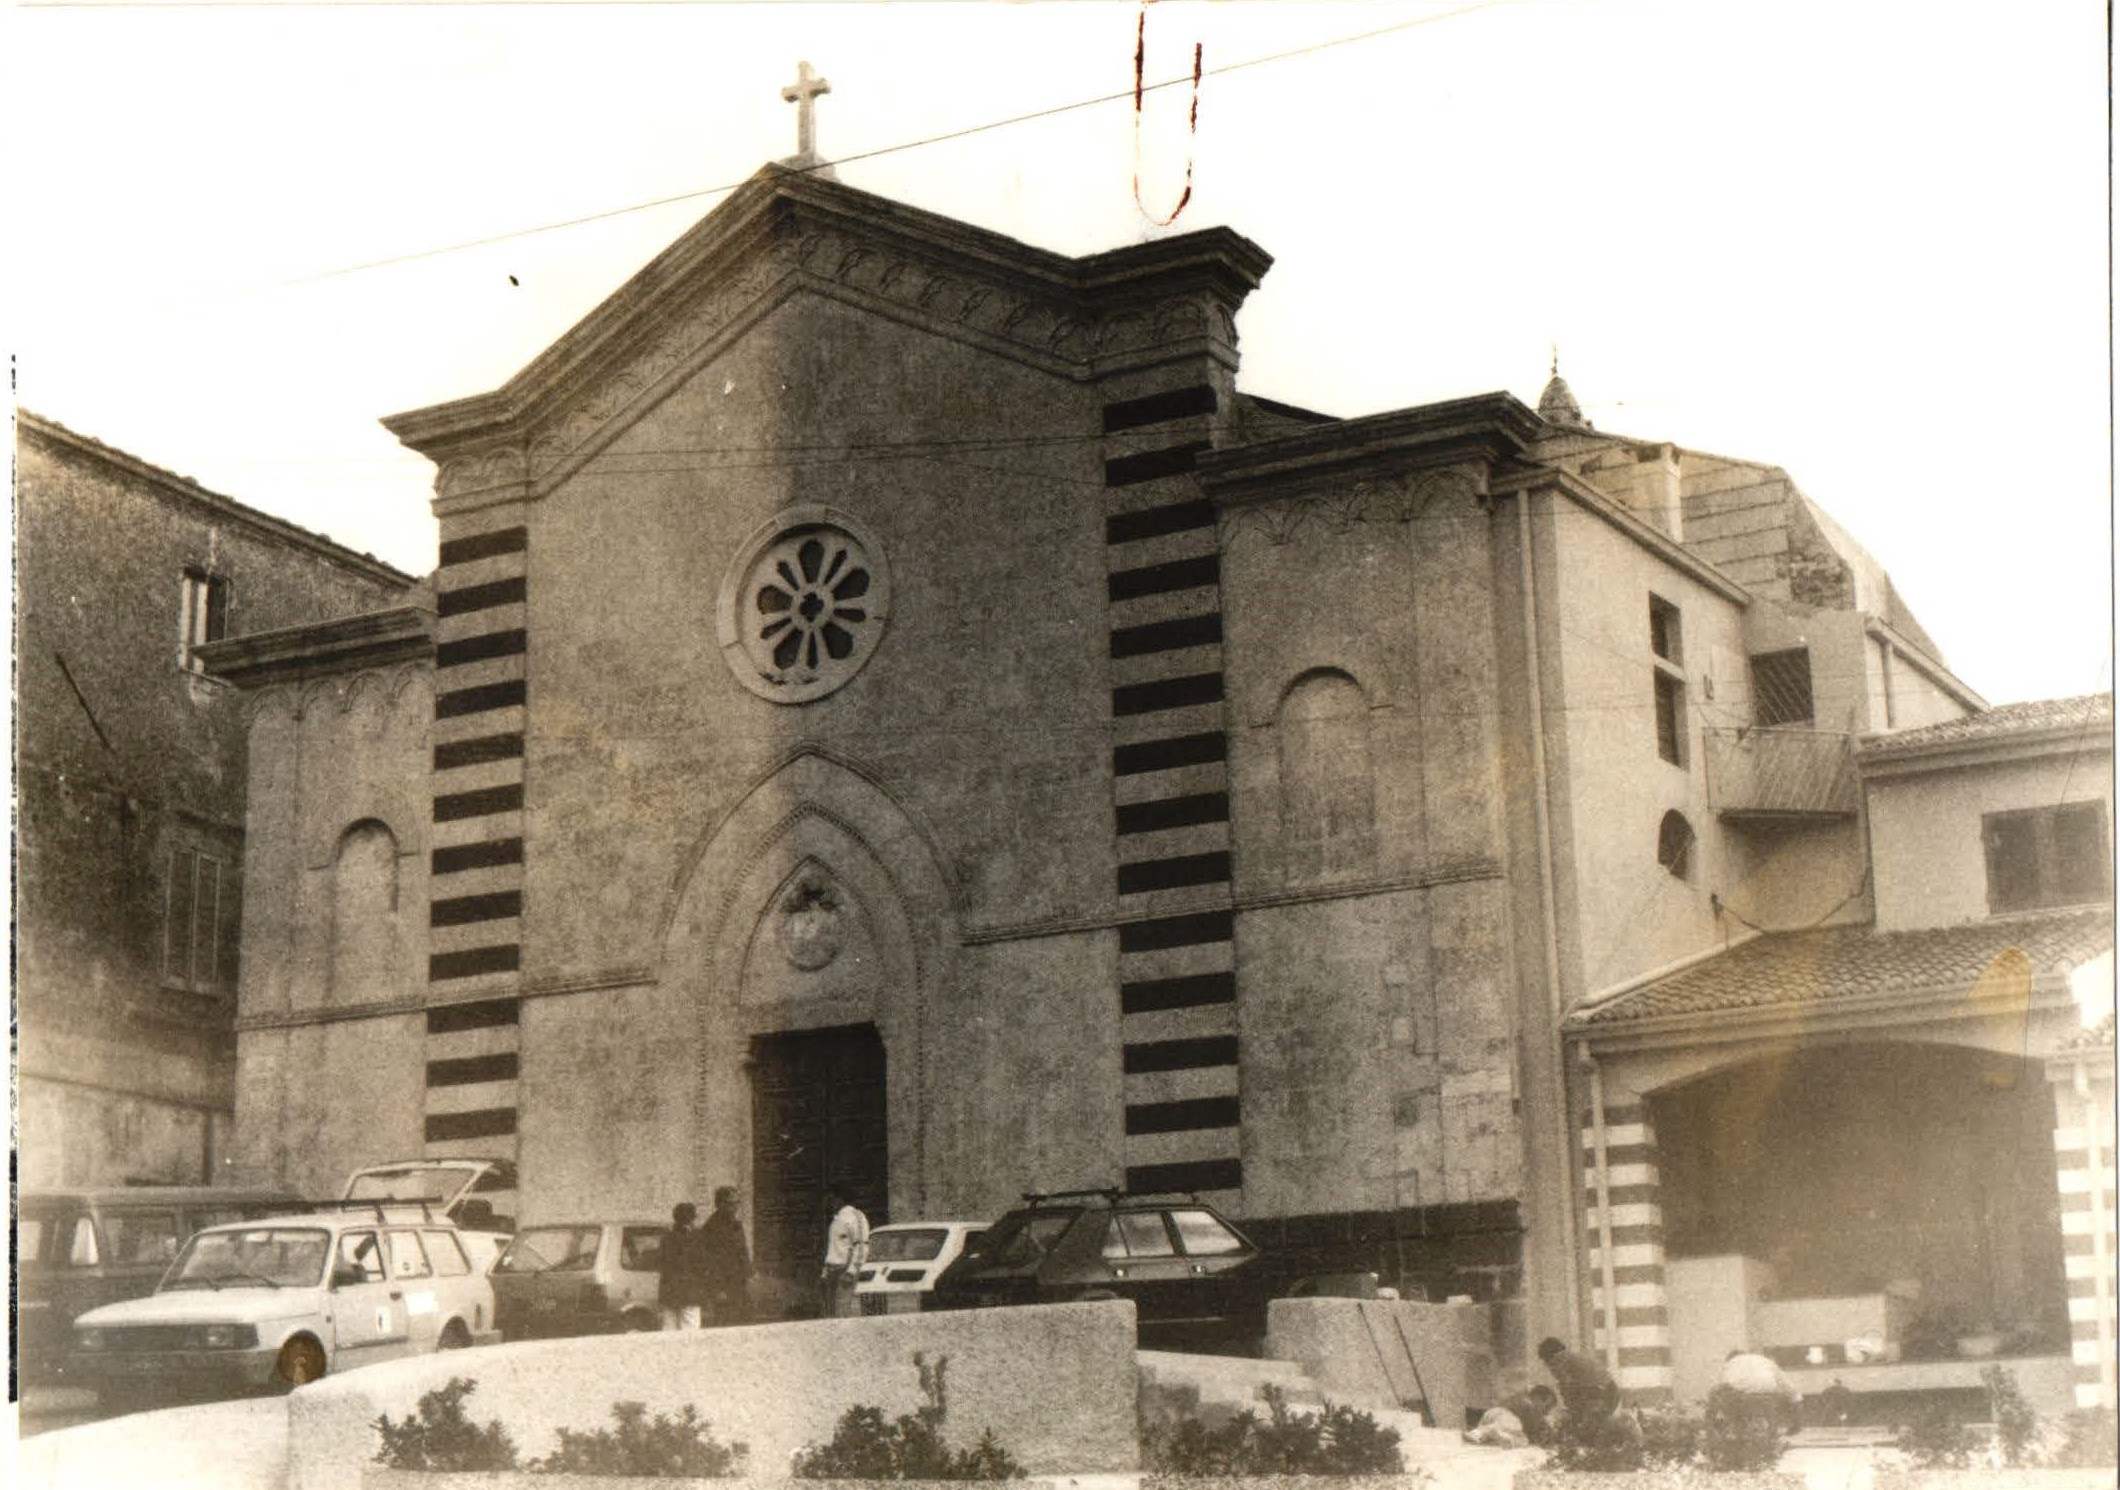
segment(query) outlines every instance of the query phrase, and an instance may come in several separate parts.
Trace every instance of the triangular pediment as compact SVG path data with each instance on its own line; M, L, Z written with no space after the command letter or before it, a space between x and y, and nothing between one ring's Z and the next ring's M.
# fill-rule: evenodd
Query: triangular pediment
M1234 311L1271 262L1259 248L1227 229L1210 229L1076 260L806 173L767 165L497 391L384 419L403 442L438 462L437 509L502 492L530 498L551 489L660 398L793 294L816 293L1071 378L1086 379L1187 346L1203 351L1216 344L1234 358Z

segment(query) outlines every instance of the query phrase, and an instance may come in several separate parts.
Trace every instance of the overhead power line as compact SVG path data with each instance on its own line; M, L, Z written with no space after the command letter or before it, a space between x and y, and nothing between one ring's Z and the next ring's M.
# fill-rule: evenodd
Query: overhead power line
M234 296L283 289L494 245L732 192L745 183L737 180L555 221L328 269L227 292ZM906 152L1103 105L1136 99L1137 89L1131 88L842 156L812 165L788 168L806 174L838 166ZM1507 4L1514 0L1475 0L1460 7L1370 30L1203 70L1200 76L1221 76L1373 40ZM1140 85L1139 94L1196 85L1190 70L1180 76ZM51 8L73 8L79 0Z

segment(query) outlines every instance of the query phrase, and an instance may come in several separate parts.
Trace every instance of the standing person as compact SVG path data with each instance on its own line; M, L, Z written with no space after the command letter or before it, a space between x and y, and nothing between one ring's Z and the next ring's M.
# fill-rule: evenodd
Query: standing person
M748 1283L751 1265L740 1216L741 1196L734 1186L721 1186L714 1193L714 1210L698 1232L707 1308L712 1324L719 1326L743 1323L748 1319Z
M701 1259L700 1233L695 1229L696 1209L690 1202L680 1202L673 1208L671 1229L664 1238L658 1265L658 1299L663 1330L701 1329L704 1292Z
M820 1279L820 1315L826 1317L853 1314L853 1285L866 1258L870 1227L866 1216L855 1206L849 1187L835 1181L827 1185L825 1205L832 1211Z

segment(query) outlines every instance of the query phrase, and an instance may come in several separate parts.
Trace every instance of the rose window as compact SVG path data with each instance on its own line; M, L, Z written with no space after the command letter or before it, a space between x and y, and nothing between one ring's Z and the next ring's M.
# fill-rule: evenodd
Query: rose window
M861 669L880 636L887 613L888 579L878 549L846 515L818 507L793 510L755 534L738 556L724 582L719 620L722 647L740 682L756 694L783 702L804 702L835 690Z
M756 586L753 621L761 641L769 645L774 666L785 671L798 667L815 674L825 659L842 662L854 654L856 631L866 626L870 617L863 603L872 583L869 572L849 545L835 536L829 541L823 535L803 538L792 555L774 558L771 577Z

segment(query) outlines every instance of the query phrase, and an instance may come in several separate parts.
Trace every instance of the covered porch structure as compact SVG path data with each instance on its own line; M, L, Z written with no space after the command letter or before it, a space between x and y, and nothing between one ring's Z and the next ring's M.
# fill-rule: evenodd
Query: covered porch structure
M2112 948L2111 918L2102 908L1889 934L1863 925L1764 935L1576 1010L1566 1026L1581 1123L1585 1333L1635 1399L1703 1399L1731 1349L1759 1350L1778 1359L1808 1398L1830 1391L1852 1421L1884 1421L1913 1398L1962 1393L1969 1408L1981 1403L1980 1370L2000 1361L2043 1412L2114 1402L2113 1062L2111 1044L2087 1045L2068 974Z

